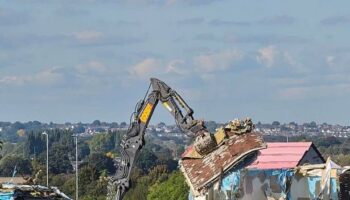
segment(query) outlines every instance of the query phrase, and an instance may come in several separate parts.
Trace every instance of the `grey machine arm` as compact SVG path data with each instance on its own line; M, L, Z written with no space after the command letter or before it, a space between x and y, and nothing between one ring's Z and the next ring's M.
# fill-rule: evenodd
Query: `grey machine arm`
M144 99L139 102L136 107L132 117L132 121L124 138L121 144L121 158L117 161L117 170L115 175L109 179L107 200L121 200L130 186L130 179L131 171L136 161L141 150L145 143L144 138L145 132L154 111L159 101L165 106L175 119L178 126L182 131L196 135L200 134L207 131L202 121L195 120L193 117L193 111L186 103L179 94L163 82L155 78L151 78L151 83L152 91L147 93Z

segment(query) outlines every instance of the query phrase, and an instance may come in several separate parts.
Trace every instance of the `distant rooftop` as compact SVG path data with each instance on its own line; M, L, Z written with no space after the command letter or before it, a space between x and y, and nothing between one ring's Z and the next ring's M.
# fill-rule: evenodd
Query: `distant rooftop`
M246 168L253 169L284 169L293 168L299 165L306 163L314 164L321 163L325 163L324 159L315 146L310 142L293 142L285 143L278 142L274 143L267 143L267 148L260 150L257 159L250 165Z

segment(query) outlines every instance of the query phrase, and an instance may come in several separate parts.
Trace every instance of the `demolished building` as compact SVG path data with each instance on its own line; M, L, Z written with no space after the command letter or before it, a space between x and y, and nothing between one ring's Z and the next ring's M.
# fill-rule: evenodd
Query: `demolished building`
M193 155L193 148L189 147L184 154L180 162L180 168L183 173L190 188L189 200L227 200L240 199L244 200L261 199L276 200L291 199L295 200L318 199L330 199L334 200L339 199L339 182L338 178L341 173L341 167L337 165L329 159L325 160L312 142L274 143L265 143L262 139L260 134L253 131L250 131L239 134L230 131L226 131L226 138L218 148L209 154L202 158L193 158L193 156L186 157L186 155ZM342 186L348 189L350 184L347 183ZM343 192L343 196L348 194ZM214 135L217 137L218 132Z
M203 157L200 156L196 157L198 154L193 146L189 147L182 156L182 158L179 162L180 164L180 168L184 175L194 197L199 199L204 197L204 199L211 198L207 195L211 195L211 191L218 182L220 187L223 178L231 171L240 169L256 158L259 150L266 148L266 145L260 134L253 131L253 125L250 119L248 118L244 121L236 120L232 121L226 126L219 129L214 135L216 141L219 145L215 150Z
M226 142L213 152L203 158L188 158L190 159L183 158L180 162L181 169L184 173L185 177L191 188L191 189L196 196L206 193L213 183L221 179L223 175L236 166L239 161L248 160L253 156L255 156L255 152L260 149L265 148L265 144L259 135L255 133L248 133L243 135L239 136L232 135Z
M213 199L240 199L244 200L259 199L299 199L309 199L310 193L317 193L316 190L312 192L308 188L309 185L307 176L296 173L296 168L300 166L309 166L311 170L316 167L324 166L325 160L314 145L310 142L297 142L293 143L267 143L267 148L259 151L257 156L252 163L246 165L239 169L230 172L222 179L221 188L215 187L213 189L209 195L213 197Z

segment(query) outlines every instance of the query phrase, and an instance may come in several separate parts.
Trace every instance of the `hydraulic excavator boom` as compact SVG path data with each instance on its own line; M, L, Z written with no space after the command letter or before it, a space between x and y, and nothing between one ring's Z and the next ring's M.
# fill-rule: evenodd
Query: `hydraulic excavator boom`
M121 144L121 156L120 160L116 160L117 170L116 174L109 179L107 200L121 200L130 186L130 177L131 171L136 161L141 150L145 143L144 138L145 132L154 111L159 101L163 104L166 109L170 112L175 119L176 123L181 130L195 136L202 138L209 135L207 141L204 145L200 145L203 151L199 149L198 151L204 153L210 149L214 148L216 145L215 141L210 136L210 134L207 130L202 121L195 120L193 117L193 111L178 93L163 82L155 78L151 78L151 82L150 87L152 87L152 92L147 91L145 98L137 103L135 110L132 116L132 120L125 136Z

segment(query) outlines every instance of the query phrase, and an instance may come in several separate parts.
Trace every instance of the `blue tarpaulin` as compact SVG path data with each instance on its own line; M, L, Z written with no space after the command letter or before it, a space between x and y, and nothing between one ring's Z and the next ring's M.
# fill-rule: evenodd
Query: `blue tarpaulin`
M0 192L0 200L13 200L13 198L14 192Z
M241 174L239 170L234 172L233 172L222 179L222 183L221 188L222 191L228 191L226 190L233 191L234 193L238 190L240 183Z
M321 182L321 178L323 177L317 176L313 176L311 177L307 177L309 193L309 197L311 200L315 200L319 199L317 192L317 182ZM337 184L337 180L335 178L331 178L330 189L330 196L332 200L338 200Z
M311 200L316 199L317 199L318 194L317 196L316 192L316 186L317 182L321 181L321 177L307 177L308 184L309 196L309 197Z
M248 176L252 176L254 177L261 173L264 173L266 178L268 179L272 176L277 176L278 185L280 186L282 192L282 196L283 196L287 199L291 199L290 191L288 190L287 185L287 180L294 176L294 174L293 170L287 169L278 169L276 170L248 170L247 173ZM238 192L241 182L242 174L240 170L239 170L231 172L222 179L221 187L221 191L225 192L226 191L230 191L234 193Z
M337 180L335 178L331 178L331 191L330 189L331 195L331 199L334 200L338 200L338 196L337 185Z
M291 194L289 190L290 186L290 185L288 186L287 183L288 179L290 180L294 175L294 171L292 170L286 169L288 170L278 170L281 172L278 175L278 181L280 188L281 188L283 197L287 199L291 199ZM288 189L287 186L289 187Z

